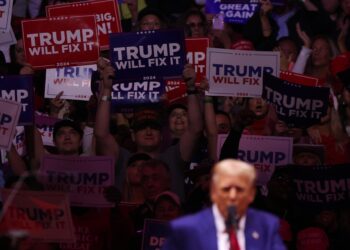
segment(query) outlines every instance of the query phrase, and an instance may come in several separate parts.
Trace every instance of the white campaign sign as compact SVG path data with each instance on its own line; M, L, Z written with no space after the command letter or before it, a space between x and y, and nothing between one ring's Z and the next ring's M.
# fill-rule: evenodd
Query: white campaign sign
M0 148L9 150L12 144L12 141L16 132L16 127L18 123L19 118L21 111L21 104L18 102L13 101L1 98L0 99Z
M13 0L0 0L0 31L8 32L10 30L11 26L12 8L13 4Z
M92 71L97 69L97 65L86 65L82 66L75 66L69 67L48 69L46 70L45 91L45 98L55 98L56 95L62 91L64 92L61 98L71 100L79 100L88 101L91 95L91 77Z
M206 60L207 77L209 81L209 90L206 95L215 96L229 96L252 97L261 97L262 93L263 79L263 73L269 73L275 76L279 76L280 66L280 57L279 52L247 51L226 49L208 48L207 51L207 62Z

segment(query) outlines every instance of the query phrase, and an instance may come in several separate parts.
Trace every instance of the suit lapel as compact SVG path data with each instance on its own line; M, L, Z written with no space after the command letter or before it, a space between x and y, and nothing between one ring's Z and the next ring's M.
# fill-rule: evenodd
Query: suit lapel
M200 228L201 236L203 237L199 237L202 239L201 245L205 248L202 249L209 250L218 250L217 247L217 238L216 227L214 222L214 218L211 206L210 208L204 210L201 216L199 224Z
M246 218L245 233L246 250L259 250L261 246L259 242L260 242L260 238L262 237L262 232L260 232L260 228L258 224L257 226L258 219L255 219L255 214L249 209L248 209Z

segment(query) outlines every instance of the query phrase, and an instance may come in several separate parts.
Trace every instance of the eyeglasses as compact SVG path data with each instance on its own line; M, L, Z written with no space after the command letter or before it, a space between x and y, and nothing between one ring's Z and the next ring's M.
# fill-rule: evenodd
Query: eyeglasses
M201 28L205 26L206 25L202 22L196 23L191 22L193 23L187 23L186 25L191 28L195 28L196 27Z

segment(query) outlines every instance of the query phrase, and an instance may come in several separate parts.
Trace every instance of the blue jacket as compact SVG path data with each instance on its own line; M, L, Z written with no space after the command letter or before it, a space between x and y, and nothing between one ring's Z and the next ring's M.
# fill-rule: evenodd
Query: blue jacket
M162 248L162 250L217 250L217 239L216 230L212 208L210 207L195 214L179 218L170 223L170 233L165 243ZM271 214L254 209L248 209L246 216L245 237L246 250L284 250L286 249L279 234L279 219Z

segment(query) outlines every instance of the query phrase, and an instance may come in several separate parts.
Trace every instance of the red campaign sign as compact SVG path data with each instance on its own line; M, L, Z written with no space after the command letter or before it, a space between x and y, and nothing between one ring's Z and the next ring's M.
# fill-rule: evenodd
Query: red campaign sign
M63 193L40 191L31 191L19 190L1 189L0 192L2 197L5 202L3 211L3 215L0 221L0 232L3 233L11 231L26 231L29 235L31 239L44 242L74 242L74 228L71 215L68 196Z
M184 98L186 95L187 88L185 83L182 78L167 78L163 80L165 81L167 100L169 104L170 104L176 101L178 101Z
M200 82L206 75L206 53L207 49L209 46L209 39L207 38L187 38L185 39L186 47L186 58L188 63L194 65L196 73L196 84L198 87Z
M115 0L96 0L94 1L88 1L84 2L63 4L55 5L51 5L46 7L46 13L48 17L68 16L85 15L95 15L100 47L101 50L107 50L109 47L109 33L117 33L122 31L120 20L119 11L118 5L117 5Z
M33 68L38 69L69 66L74 65L83 65L96 63L99 56L99 45L97 33L95 17L92 15L88 16L63 17L51 18L44 18L22 21L22 35L23 39L25 56L28 63L32 65Z
M320 83L318 78L307 76L300 74L292 72L286 71L281 71L280 74L280 79L283 80L293 83L305 86L316 87L321 87Z

